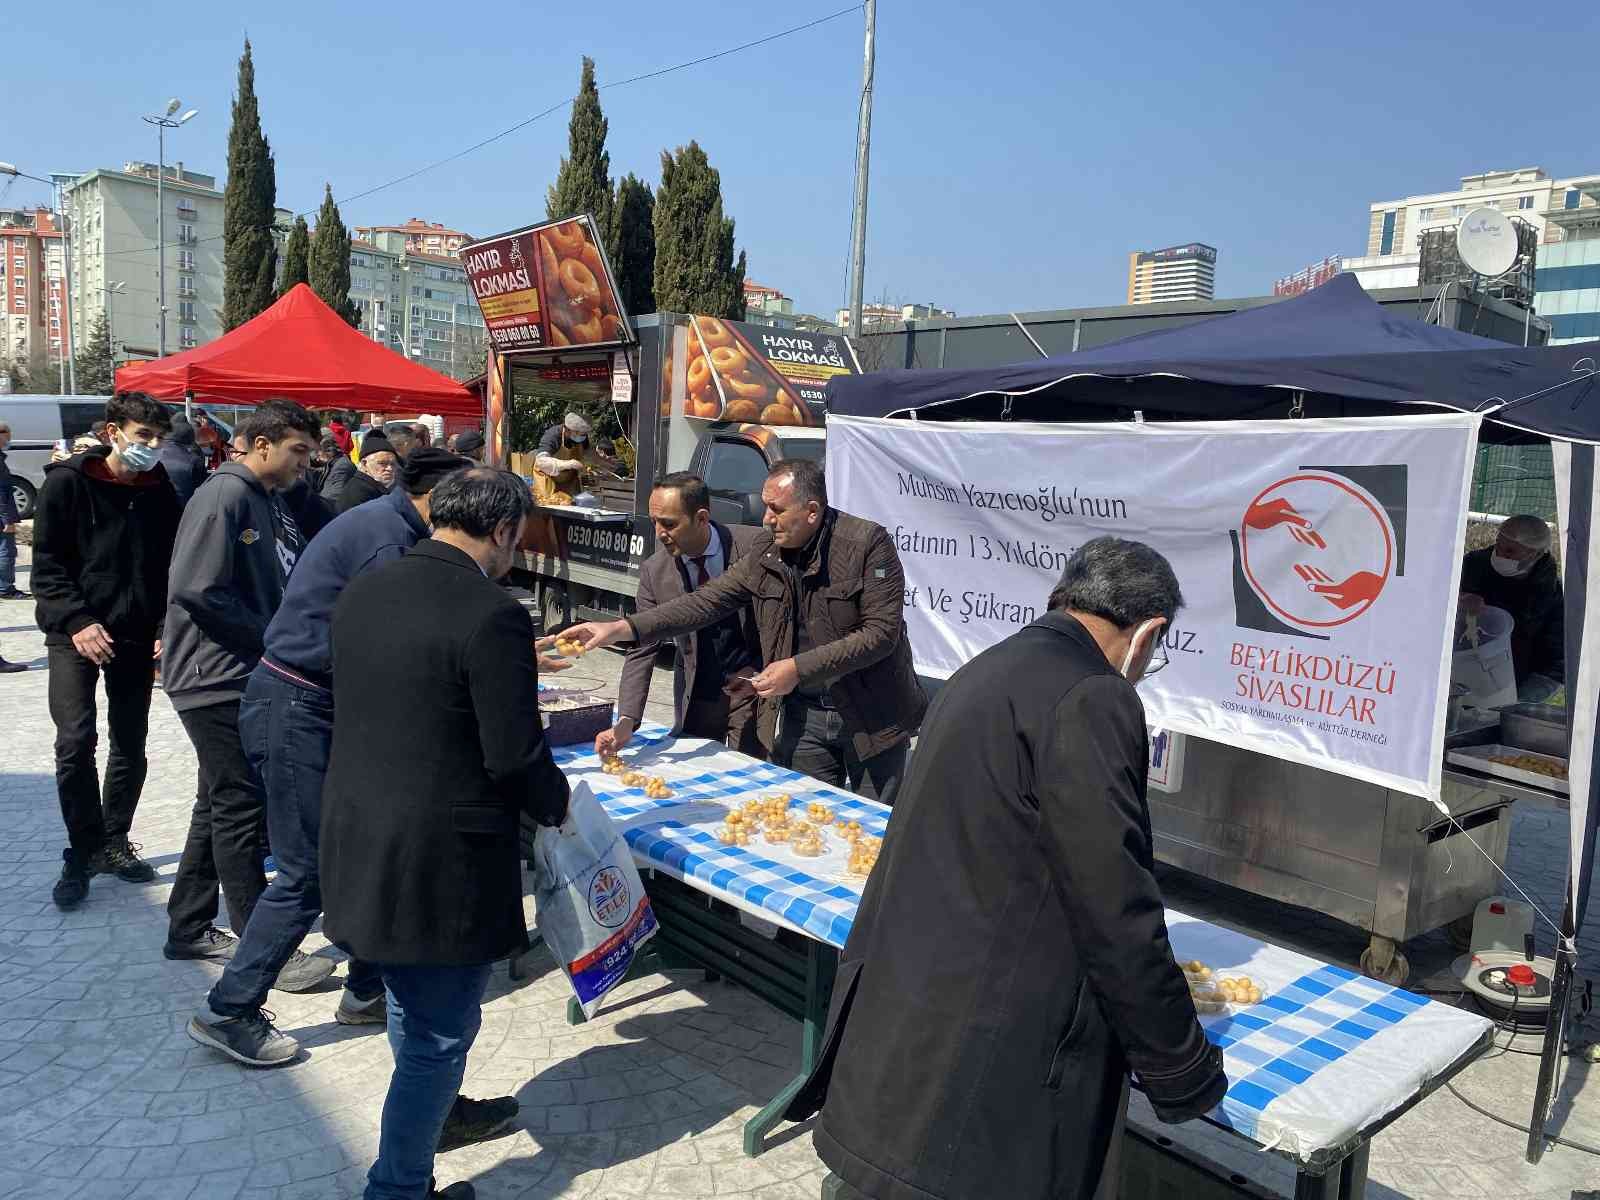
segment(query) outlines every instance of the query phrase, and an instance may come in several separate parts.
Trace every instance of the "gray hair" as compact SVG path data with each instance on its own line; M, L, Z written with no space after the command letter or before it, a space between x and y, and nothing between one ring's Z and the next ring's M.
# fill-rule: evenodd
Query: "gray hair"
M1176 576L1166 558L1148 545L1135 541L1102 535L1080 546L1069 558L1060 580L1049 596L1048 608L1053 611L1070 610L1100 617L1125 630L1155 618L1164 618L1170 622L1184 603Z
M1526 514L1510 516L1499 528L1498 533L1524 547L1541 552L1548 552L1551 548L1553 537L1548 524L1539 517Z
M498 468L476 467L448 475L431 491L430 520L434 527L455 530L474 538L488 538L504 523L516 523L532 510L532 498L527 485L520 477Z

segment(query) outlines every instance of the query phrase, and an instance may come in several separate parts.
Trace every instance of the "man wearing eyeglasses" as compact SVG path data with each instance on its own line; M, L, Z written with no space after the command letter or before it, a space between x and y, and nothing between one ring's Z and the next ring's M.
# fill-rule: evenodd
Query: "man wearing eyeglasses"
M1221 1052L1205 1038L1167 938L1146 802L1147 732L1136 685L1157 660L1161 635L1183 603L1177 579L1161 554L1141 543L1100 536L1072 554L1041 618L966 664L941 691L930 710L838 968L823 1059L785 1115L797 1121L823 1109L813 1140L821 1159L854 1190L869 1196L948 1198L995 1195L1092 1197L1115 1193L1114 1145L1132 1070L1161 1121L1197 1118L1220 1102L1226 1088ZM949 954L951 945L973 948L979 959Z

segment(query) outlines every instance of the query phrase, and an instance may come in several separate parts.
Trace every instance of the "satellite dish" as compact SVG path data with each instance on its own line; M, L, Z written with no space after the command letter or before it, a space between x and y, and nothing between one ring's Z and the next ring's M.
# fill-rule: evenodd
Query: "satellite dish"
M1514 266L1518 253L1518 239L1516 230L1510 219L1496 208L1482 207L1468 213L1457 228L1456 238L1458 255L1465 266L1479 275L1493 277L1504 274Z

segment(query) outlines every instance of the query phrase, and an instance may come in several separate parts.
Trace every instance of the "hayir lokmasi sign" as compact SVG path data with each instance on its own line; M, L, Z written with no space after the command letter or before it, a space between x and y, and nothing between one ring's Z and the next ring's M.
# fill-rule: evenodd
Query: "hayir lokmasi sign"
M1107 533L1148 543L1168 557L1186 600L1165 640L1172 665L1139 687L1151 726L1230 743L1433 798L1438 794L1453 621L1477 417L1451 415L1338 421L1075 425L967 424L829 418L829 485L838 506L883 523L899 549L906 579L905 614L918 670L940 678L1044 613L1048 595L1074 549Z
M460 256L495 350L504 353L622 344L629 337L626 318L613 275L591 217L584 215L540 224L463 246Z
M799 331L701 316L692 317L687 370L688 400L687 415L711 419L780 425L823 424L827 382L837 376L860 372L852 346L843 334Z

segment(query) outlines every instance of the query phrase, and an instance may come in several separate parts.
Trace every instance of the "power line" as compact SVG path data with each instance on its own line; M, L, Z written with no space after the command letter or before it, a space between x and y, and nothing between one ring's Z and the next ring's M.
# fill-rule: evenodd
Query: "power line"
M597 90L611 90L654 79L705 64L803 32L861 10L865 5L857 3L810 21L710 54L606 84L597 85ZM340 204L350 204L405 182L462 158L526 128L574 103L574 98L569 98L547 108L464 149L364 191L339 199ZM156 252L158 242L140 249L107 252L103 258ZM225 235L219 234L192 241L167 245L197 245L222 240ZM313 215L318 209L312 208L295 215L302 217Z

